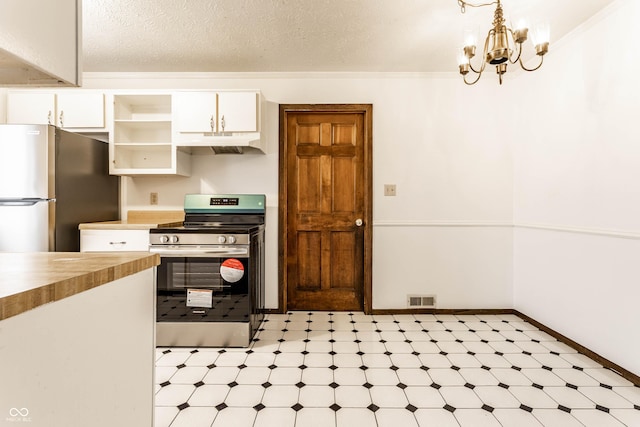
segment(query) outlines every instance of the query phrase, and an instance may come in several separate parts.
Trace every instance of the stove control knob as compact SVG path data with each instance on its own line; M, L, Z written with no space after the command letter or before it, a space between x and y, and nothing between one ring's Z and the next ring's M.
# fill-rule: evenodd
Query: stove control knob
M168 243L169 241L169 236L165 235L161 235L163 236L160 236L160 242L163 243Z
M221 244L226 242L226 240L227 240L225 236L222 235L218 237L218 242L221 243Z
M179 242L179 237L176 235L172 235L170 241L171 239L171 243L175 243L174 244Z
M232 244L236 243L236 237L234 236L229 236L228 239L228 243Z

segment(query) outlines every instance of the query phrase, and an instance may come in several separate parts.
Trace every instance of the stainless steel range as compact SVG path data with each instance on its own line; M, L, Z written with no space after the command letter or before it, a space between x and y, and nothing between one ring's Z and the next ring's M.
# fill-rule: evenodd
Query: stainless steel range
M264 247L265 195L229 194L221 195L187 194L184 201L185 219L183 227L174 228L158 228L150 230L150 251L161 255L161 263L157 269L157 323L156 346L171 346L208 347L212 346L245 347L249 345L263 318L264 300Z

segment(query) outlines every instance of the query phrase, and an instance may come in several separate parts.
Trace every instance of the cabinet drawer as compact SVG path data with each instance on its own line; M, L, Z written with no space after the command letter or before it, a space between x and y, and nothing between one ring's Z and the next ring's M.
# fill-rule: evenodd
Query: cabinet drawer
M149 251L149 230L80 230L80 252L101 252L124 251Z

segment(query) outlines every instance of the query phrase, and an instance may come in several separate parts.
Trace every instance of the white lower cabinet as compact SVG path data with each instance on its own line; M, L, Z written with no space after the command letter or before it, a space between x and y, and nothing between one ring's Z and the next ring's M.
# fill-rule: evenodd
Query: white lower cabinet
M105 252L128 251L149 251L149 229L111 229L107 230L89 229L80 229L80 252Z

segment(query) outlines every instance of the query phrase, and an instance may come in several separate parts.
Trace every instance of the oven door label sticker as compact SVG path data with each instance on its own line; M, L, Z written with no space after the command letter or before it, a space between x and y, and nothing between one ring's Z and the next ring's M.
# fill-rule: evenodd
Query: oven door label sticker
M212 302L213 292L212 290L194 289L187 289L187 295L186 306L191 307L195 307L212 308Z
M224 260L220 268L220 273L223 279L228 282L234 283L242 279L244 275L244 267L242 263L237 259L232 258Z

